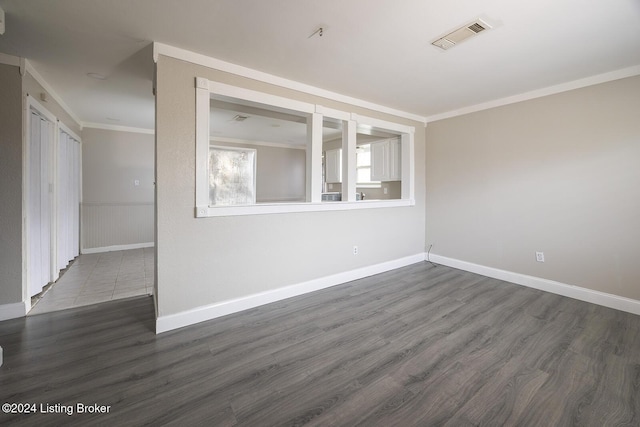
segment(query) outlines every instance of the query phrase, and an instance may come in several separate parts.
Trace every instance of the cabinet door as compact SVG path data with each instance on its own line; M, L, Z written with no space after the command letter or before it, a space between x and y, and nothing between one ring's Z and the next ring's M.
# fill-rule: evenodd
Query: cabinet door
M388 180L388 165L387 158L388 146L387 141L381 141L379 142L371 143L371 181L384 181Z
M401 180L401 145L399 139L394 139L389 141L389 151L388 149L389 157L389 181L397 181Z
M341 161L341 149L334 149L325 151L325 179L326 183L341 183L341 172L342 168Z
M397 139L390 139L377 142L371 144L371 176L373 181L396 181L401 180L401 160L400 141Z

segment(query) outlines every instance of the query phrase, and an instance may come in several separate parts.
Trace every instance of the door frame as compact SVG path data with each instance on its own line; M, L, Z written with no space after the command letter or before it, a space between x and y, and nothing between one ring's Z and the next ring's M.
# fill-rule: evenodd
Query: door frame
M23 164L23 243L22 247L23 259L23 271L22 278L23 299L27 313L31 309L30 280L29 258L30 254L30 227L29 222L30 218L29 200L31 193L30 181L31 167L30 149L31 139L31 112L34 111L50 123L48 127L50 146L50 160L49 181L54 185L50 198L51 225L50 230L50 258L49 279L53 281L55 264L55 247L56 237L54 224L56 224L55 193L55 184L52 180L56 172L55 154L57 149L57 136L58 122L57 118L31 95L27 94L24 111L24 115Z

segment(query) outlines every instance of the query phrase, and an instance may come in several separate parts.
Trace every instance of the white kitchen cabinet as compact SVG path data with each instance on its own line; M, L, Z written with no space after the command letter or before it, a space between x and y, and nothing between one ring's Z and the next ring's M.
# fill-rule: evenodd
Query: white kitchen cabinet
M401 180L401 152L399 139L394 138L378 141L371 143L371 163L372 167L371 174L372 181L397 181Z
M341 155L342 149L333 149L325 151L325 183L341 183L341 176L342 168Z

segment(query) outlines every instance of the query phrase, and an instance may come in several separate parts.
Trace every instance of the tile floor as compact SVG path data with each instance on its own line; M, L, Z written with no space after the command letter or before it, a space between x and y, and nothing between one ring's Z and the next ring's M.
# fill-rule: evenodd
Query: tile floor
M36 314L92 304L139 295L152 294L154 283L154 248L139 249L80 255L64 273L59 280L49 287L32 308L29 314Z

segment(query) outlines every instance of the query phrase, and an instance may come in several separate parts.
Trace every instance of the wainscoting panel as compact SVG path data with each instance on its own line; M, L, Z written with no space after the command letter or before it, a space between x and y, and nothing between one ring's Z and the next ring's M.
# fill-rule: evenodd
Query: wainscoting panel
M137 247L150 246L154 241L154 203L133 203L129 204L123 203L82 203L82 253L96 252L100 249L109 250L110 247Z

